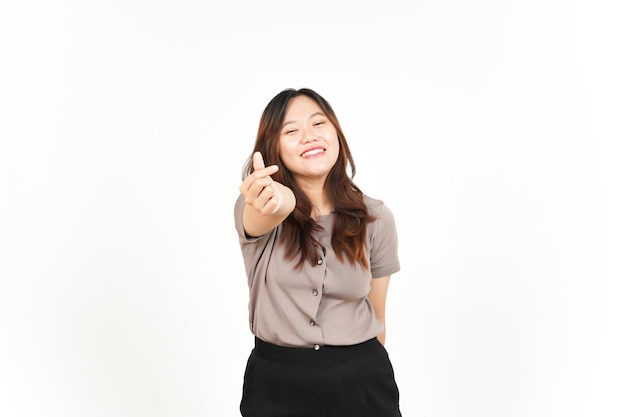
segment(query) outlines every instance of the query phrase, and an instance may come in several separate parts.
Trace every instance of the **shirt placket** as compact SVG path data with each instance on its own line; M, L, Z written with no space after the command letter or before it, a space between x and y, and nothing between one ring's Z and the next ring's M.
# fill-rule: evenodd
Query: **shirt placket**
M323 293L323 289L324 279L326 275L326 261L324 252L320 249L318 252L317 260L314 266L311 266L313 280L311 280L312 284L310 291L310 296L312 300L312 304L314 307L310 316L308 326L317 328L319 337L315 338L319 341L313 345L313 350L319 350L321 345L323 344L323 332L317 319Z

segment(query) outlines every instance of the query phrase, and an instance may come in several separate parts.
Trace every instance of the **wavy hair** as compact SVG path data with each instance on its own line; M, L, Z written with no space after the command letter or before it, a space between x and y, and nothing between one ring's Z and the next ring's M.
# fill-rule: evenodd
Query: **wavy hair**
M301 267L307 261L314 265L317 260L317 249L323 246L313 237L313 231L321 231L321 226L311 217L312 203L298 186L292 173L282 162L279 151L279 142L280 134L290 100L298 96L306 96L316 102L334 127L338 135L339 145L338 159L325 180L324 189L335 209L335 216L332 233L331 244L338 259L343 263L345 259L353 266L359 264L365 269L369 265L364 252L367 224L375 219L368 211L362 192L353 181L356 171L355 165L347 142L334 111L328 102L316 92L308 88L296 89L285 89L274 97L268 104L262 114L254 148L245 165L242 174L244 178L253 172L252 157L255 151L260 151L267 166L278 165L280 170L272 178L293 190L296 200L296 208L282 223L283 230L280 242L286 246L286 257L292 260L301 255L296 267Z

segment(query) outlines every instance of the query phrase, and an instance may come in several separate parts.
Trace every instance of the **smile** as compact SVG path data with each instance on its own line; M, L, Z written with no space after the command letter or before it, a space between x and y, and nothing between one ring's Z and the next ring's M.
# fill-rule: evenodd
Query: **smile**
M321 153L325 152L325 149L323 148L315 148L306 151L299 156L304 157L311 157Z

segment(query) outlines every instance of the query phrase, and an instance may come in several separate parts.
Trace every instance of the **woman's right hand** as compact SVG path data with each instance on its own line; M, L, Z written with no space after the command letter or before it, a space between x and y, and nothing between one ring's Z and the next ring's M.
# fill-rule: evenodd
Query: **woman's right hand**
M243 196L246 204L243 210L243 224L245 232L250 236L260 236L265 234L276 227L294 210L296 204L294 192L289 188L273 180L270 176L278 171L278 166L273 165L266 168L260 152L254 152L252 161L254 171L241 183L240 192Z
M252 155L252 163L254 171L243 181L239 189L245 200L246 204L252 206L260 213L265 216L277 214L280 210L284 199L284 193L287 192L293 194L288 188L277 182L273 181L270 175L276 173L279 169L277 165L273 165L266 167L261 153L257 151Z

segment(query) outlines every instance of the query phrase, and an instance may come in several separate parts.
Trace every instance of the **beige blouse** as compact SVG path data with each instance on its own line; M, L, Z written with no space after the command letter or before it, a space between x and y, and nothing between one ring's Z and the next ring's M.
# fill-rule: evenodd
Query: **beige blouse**
M365 245L365 254L371 263L368 269L340 262L336 257L331 245L331 233L334 214L320 216L318 223L325 229L315 236L325 249L319 249L319 257L316 266L307 261L301 269L293 269L299 258L291 261L284 258L285 248L279 241L282 224L261 237L250 238L244 233L242 216L245 202L241 194L236 201L234 209L235 221L249 285L249 311L250 329L255 336L267 342L283 346L317 348L324 345L350 345L368 340L383 332L385 326L376 317L368 296L371 279L387 276L400 270L395 222L391 211L383 202L365 196L368 211L378 219L368 224Z

